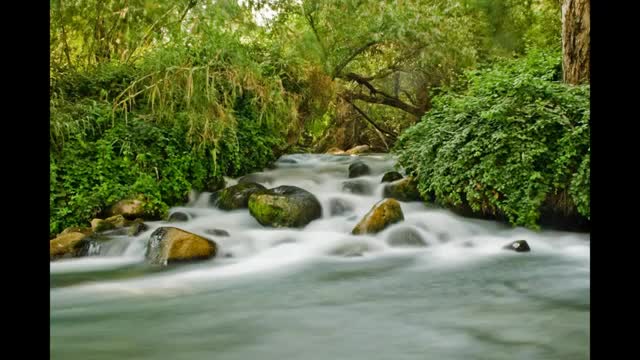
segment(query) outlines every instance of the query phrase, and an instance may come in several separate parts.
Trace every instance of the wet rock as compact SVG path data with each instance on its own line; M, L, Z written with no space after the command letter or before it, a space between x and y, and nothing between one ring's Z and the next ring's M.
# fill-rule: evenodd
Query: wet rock
M402 228L395 229L387 236L387 242L390 246L395 247L424 247L428 246L427 242L423 238L421 234L415 229L410 227L404 227Z
M352 230L352 234L356 235L361 234L376 233L395 223L403 221L404 219L403 213L399 202L394 199L383 199L383 200L374 205L372 208Z
M174 211L169 215L168 220L170 222L186 222L192 219L191 215L185 212L181 211Z
M112 229L116 227L102 219L96 218L92 220L91 221L91 227L94 232L100 232Z
M62 258L73 257L80 256L80 252L82 247L82 240L86 238L88 235L78 232L68 232L68 233L60 235L50 241L50 261Z
M365 243L349 243L340 246L330 252L330 255L346 257L358 257L363 256L365 252L371 251L371 247Z
M172 263L179 262L209 259L215 256L217 252L217 246L215 242L195 234L173 227L160 227L153 232L149 239L145 256L148 262L155 265L165 266Z
M142 219L136 219L129 228L128 233L129 236L137 236L141 233L148 230L149 229L148 225L145 224Z
M371 194L373 190L371 186L368 181L362 180L349 180L351 181L346 181L342 183L342 189L343 191L355 194L366 195Z
M405 202L412 201L420 201L422 200L419 192L417 188L417 184L412 177L408 177L403 179L397 180L385 185L384 190L384 197L393 198L397 200Z
M297 162L296 160L289 158L282 158L278 160L277 159L277 163L284 164L296 164Z
M348 154L343 150L338 148L333 147L335 148L329 148L331 149L327 150L326 154L337 155L344 155Z
M92 256L99 255L103 244L112 239L106 234L102 233L102 234L95 233L82 239L75 247L77 251L75 256L77 257ZM124 229L125 228L120 228L117 230Z
M261 173L253 173L240 177L238 180L238 184L249 183L272 183L275 179L271 176Z
M510 250L518 252L528 252L531 250L528 244L525 240L518 240L513 242L512 242L504 246L503 245L503 249Z
M321 204L315 196L306 190L293 186L281 186L262 192L252 194L249 199L248 205L250 213L259 223L265 226L278 227L303 227L313 220L320 218L322 214Z
M96 218L91 221L91 225L93 232L101 232L116 229L122 228L127 226L131 223L126 219L125 219L123 215L115 215L103 220L98 218Z
M229 237L230 235L228 231L221 229L208 229L204 232L210 235L221 237Z
M87 235L89 235L93 233L93 229L89 227L82 227L72 226L74 227L69 227L64 229L59 235L64 235L70 233L75 233L73 232L81 233Z
M358 145L360 146L356 146L346 151L347 154L354 155L366 153L370 151L370 146L368 145Z
M142 218L152 220L160 220L160 217L150 213L145 210L146 205L146 201L141 197L137 197L139 198L126 199L119 201L110 207L109 211L107 211L107 215L111 216L118 215L122 215L126 219L132 220L136 218Z
M368 165L361 161L355 161L349 166L348 171L348 177L350 178L354 178L370 174L371 171Z
M391 172L386 172L383 176L380 183L391 182L402 179L403 177L399 172L395 171L389 171Z
M243 183L228 187L212 194L210 200L211 204L223 210L230 210L247 208L248 206L249 197L254 193L261 191L265 191L266 189L262 184L250 183Z
M343 199L339 198L333 198L329 200L330 216L333 216L342 215L346 213L352 212L354 209L353 205L351 204L347 201Z

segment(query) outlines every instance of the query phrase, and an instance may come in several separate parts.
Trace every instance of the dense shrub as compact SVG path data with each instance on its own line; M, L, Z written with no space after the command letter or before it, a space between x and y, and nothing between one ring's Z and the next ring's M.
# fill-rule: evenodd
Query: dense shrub
M435 99L433 109L424 116L421 122L407 130L400 138L395 148L401 164L417 177L421 193L448 207L470 206L477 213L505 216L513 224L537 228L541 209L545 204L552 203L556 210L565 213L578 212L585 217L590 218L589 195L590 133L589 86L571 86L560 83L561 73L561 56L555 52L549 53L538 51L519 59L504 62L485 70L469 72L463 80L465 87L445 92Z

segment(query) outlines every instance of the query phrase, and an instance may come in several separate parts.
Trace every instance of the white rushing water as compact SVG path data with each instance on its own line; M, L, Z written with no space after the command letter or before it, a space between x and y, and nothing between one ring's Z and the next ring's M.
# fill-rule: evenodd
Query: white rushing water
M93 358L188 359L211 358L240 359L265 358L312 359L365 358L422 359L426 358L495 359L583 358L588 352L588 335L590 243L589 234L552 231L535 232L490 221L468 219L419 202L401 202L405 220L375 235L355 236L350 233L357 222L382 198L381 174L394 169L394 160L387 154L359 157L298 154L282 157L273 169L260 172L262 184L269 188L284 185L298 186L316 195L323 207L323 216L301 229L275 229L262 227L246 210L224 211L208 206L209 193L198 194L189 205L172 209L192 215L188 222L149 222L150 229L136 237L116 236L95 256L51 262L52 353L68 359ZM158 270L144 267L145 246L150 234L159 226L174 226L213 239L220 247L215 259ZM240 326L244 321L221 324L206 316L215 302L215 313L224 312L226 317L255 312L271 318L274 329L269 338L257 343L245 339L247 329ZM358 157L372 168L371 174L357 179L368 183L371 191L367 196L348 193L341 186L348 179L348 165ZM408 229L419 235L428 246L393 246L392 240ZM193 334L218 329L246 345L236 347L230 339L193 341ZM517 253L501 249L506 243L524 238L533 250L529 253ZM136 313L149 335L136 334L136 326L115 331L125 324L113 321L130 319ZM412 312L418 317L428 313L433 322L428 325L408 319L401 326L393 322ZM330 216L331 202L338 198L353 209L341 215ZM145 345L136 352L114 340L132 339L143 336ZM316 301L332 301L331 316L340 316L331 324L325 323L326 315ZM166 336L178 332L171 351L150 335ZM361 350L366 342L385 344L387 350ZM500 347L520 349L520 355L499 354ZM231 236L213 236L207 230L224 229ZM370 323L348 309L370 313ZM250 316L245 326L267 326ZM362 304L361 294L369 294L375 303ZM353 324L361 324L356 332L339 333ZM556 320L566 322L556 330L548 326ZM88 345L105 347L102 353L90 350ZM355 252L362 256L346 257L344 252ZM216 357L212 355L211 343L216 343ZM173 314L163 321L158 313ZM565 336L565 345L553 336ZM281 312L300 304L301 309ZM316 293L317 286L328 291ZM287 298L297 292L299 298ZM229 178L228 186L237 181Z

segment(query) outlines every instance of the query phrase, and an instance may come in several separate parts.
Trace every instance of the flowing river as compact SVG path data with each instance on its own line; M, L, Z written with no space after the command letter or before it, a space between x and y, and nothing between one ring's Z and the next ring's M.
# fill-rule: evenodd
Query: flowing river
M590 302L590 234L552 231L535 232L488 221L463 218L445 210L416 202L401 202L405 220L374 235L354 236L349 232L383 195L382 173L393 169L395 162L390 155L344 156L297 154L281 157L272 169L258 173L260 182L268 188L290 184L312 192L323 205L323 216L301 229L275 229L262 227L246 210L224 211L209 207L207 192L194 197L191 203L176 209L191 214L188 222L149 222L150 229L136 237L115 236L94 256L55 261L50 264L50 359L63 360L163 359L174 360L213 359L217 360L350 359L379 360L426 359L526 359L581 360L589 358ZM160 269L144 264L145 244L155 228L169 224L215 240L221 249L215 259ZM347 180L349 163L359 158L370 166L372 174L358 178L367 182L370 190L367 195L344 192L342 183ZM519 238L528 241L532 252L519 253L501 248ZM347 212L331 216L330 208L340 198ZM211 235L211 229L225 229L230 236Z

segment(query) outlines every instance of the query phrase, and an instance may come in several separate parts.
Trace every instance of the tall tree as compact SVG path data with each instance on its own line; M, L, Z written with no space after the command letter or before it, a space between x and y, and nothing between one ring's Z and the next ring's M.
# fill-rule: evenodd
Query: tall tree
M590 0L563 0L562 9L562 32L563 54L563 77L565 82L572 84L588 83L590 76Z

